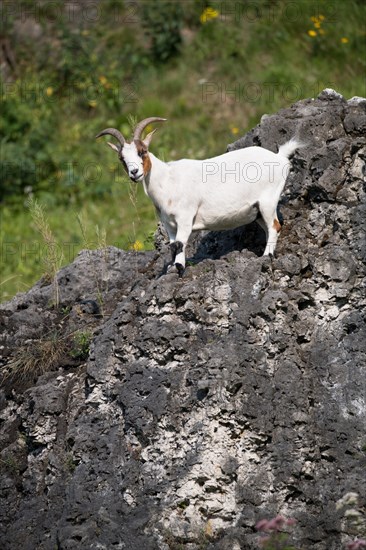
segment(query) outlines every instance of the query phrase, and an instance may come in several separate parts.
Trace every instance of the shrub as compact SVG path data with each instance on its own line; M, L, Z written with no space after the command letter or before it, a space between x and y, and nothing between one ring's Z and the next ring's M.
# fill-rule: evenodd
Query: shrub
M141 20L146 32L151 40L151 44L150 48L152 56L158 61L165 61L178 53L182 42L181 31L183 12L181 4L170 0L157 0L154 2L143 2L141 8Z

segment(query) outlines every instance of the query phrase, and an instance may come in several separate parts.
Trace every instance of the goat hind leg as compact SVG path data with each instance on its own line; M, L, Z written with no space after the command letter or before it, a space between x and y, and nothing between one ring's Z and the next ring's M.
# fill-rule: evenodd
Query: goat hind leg
M266 246L263 256L269 255L273 255L275 250L279 234L281 230L281 225L277 217L276 211L269 214L265 212L261 212L262 216L262 219L258 219L257 221L261 227L265 230L267 239Z
M273 255L275 250L279 234L281 230L281 226L276 216L273 220L272 218L272 223L268 224L267 227L268 234L266 247L263 255Z

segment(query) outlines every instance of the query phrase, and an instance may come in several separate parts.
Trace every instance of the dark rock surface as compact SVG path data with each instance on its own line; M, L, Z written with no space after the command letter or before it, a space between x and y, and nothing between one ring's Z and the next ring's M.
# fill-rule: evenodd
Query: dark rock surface
M346 100L332 91L324 91L317 99L302 101L275 115L263 117L261 124L228 149L258 144L273 150L296 134L308 144L296 153L281 207L284 224L274 259L260 257L264 236L254 226L221 233L198 233L190 244L191 264L181 280L174 274L162 275L166 245L160 235L157 239L157 252L129 253L114 249L81 253L73 264L59 271L60 308L52 307L53 287L39 285L0 307L2 390L0 394L1 548L5 550L89 550L93 549L164 550L182 549L243 550L258 548L255 522L280 514L297 519L293 532L293 545L304 550L340 550L353 534L335 504L349 490L359 493L361 507L365 500L366 433L365 222L366 99ZM63 350L35 375L18 370L35 349L46 347L55 333ZM75 334L93 334L89 355L75 353Z

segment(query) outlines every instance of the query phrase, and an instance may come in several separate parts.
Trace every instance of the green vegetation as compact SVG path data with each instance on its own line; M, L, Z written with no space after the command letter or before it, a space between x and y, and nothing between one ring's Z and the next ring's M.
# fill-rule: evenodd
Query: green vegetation
M44 255L43 253L44 271L43 278L45 283L52 284L54 288L54 304L57 308L60 302L58 282L57 279L57 273L60 269L63 258L63 252L59 249L57 241L48 224L44 210L44 209L32 195L27 202L31 215L32 220L37 230L41 235L44 245Z
M67 453L64 460L64 465L67 472L72 473L74 472L76 468L76 464L73 457L72 453Z
M88 357L90 349L90 345L92 338L92 331L79 331L74 334L73 339L73 345L72 349L70 353L71 357L78 359L85 359Z
M287 529L291 529L292 526L296 524L296 520L292 519L293 518L287 519L284 517L279 515L269 520L264 519L257 523L256 528L262 534L258 542L259 542L260 547L266 550L297 550L289 541L290 535L287 531Z
M45 221L58 246L58 255L66 265L84 246L96 247L104 230L107 244L138 250L151 247L151 234L156 224L154 209L140 187L136 190L127 180L113 153L94 135L107 126L119 127L125 135L130 133L129 117L163 116L169 119L154 139L152 151L166 160L187 157L203 158L226 151L226 145L257 124L264 113L271 113L300 99L316 95L325 87L335 88L346 97L365 94L365 3L361 0L308 1L260 0L248 2L241 0L200 0L140 2L117 0L88 3L18 1L4 3L0 34L7 42L8 58L15 61L2 64L0 137L1 153L1 222L0 231L2 268L0 289L3 300L27 288L43 275L50 246L37 230L37 223L26 205L29 197L36 197L46 216ZM78 221L79 214L84 221L84 236Z
M57 328L52 328L41 337L37 339L29 341L16 351L12 359L8 364L6 372L2 373L1 382L5 385L12 386L26 384L38 378L39 376L57 368L62 364L68 363L75 364L84 361L89 356L90 346L92 340L93 334L92 330L65 330L61 323ZM65 321L70 312L63 310L62 313Z
M18 462L17 462L16 458L10 455L8 455L3 458L0 458L0 472L3 468L4 469L9 472L14 474L18 472L19 468Z

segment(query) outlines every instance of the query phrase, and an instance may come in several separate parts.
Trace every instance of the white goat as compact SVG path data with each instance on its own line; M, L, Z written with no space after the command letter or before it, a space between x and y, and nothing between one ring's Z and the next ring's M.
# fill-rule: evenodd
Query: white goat
M165 163L148 151L155 129L142 140L141 135L144 129L153 122L164 122L163 118L152 117L143 120L136 126L132 141L128 143L120 132L113 128L107 128L95 136L111 135L118 140L119 146L112 143L107 144L117 152L130 179L136 182L142 181L145 192L152 201L169 237L172 254L172 265L182 276L185 266L185 248L192 231L203 230L222 230L239 227L256 220L266 232L267 242L264 255L273 254L281 227L277 217L277 205L290 168L289 157L301 143L291 140L280 147L277 154L263 148L255 146L234 151L206 160L196 160L186 159Z

